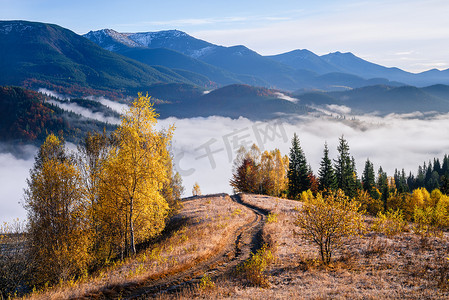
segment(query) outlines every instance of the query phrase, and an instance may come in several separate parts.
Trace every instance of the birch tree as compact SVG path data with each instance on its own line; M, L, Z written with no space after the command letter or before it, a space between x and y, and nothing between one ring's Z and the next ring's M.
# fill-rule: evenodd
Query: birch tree
M150 101L150 97L140 94L130 108L123 116L121 124L116 132L117 138L117 145L113 146L105 163L102 187L104 198L101 204L106 220L112 213L115 219L113 223L115 233L118 233L121 239L120 246L126 254L136 254L136 243L143 241L158 234L163 230L169 207L161 192L165 183L170 179L167 169L172 166L168 146L172 138L173 126L164 131L158 131L154 128L157 116Z

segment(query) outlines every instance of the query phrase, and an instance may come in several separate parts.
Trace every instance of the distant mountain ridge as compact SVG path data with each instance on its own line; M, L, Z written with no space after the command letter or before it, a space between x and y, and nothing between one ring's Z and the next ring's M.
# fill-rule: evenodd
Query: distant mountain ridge
M449 112L449 86L443 85L436 85L423 88L419 88L412 86L393 87L384 85L374 85L346 91L336 92L320 92L300 93L293 95L304 105L319 106L324 107L332 104L343 105L351 108L354 114L365 113L376 113L382 115L393 113L431 112L444 113Z
M441 71L435 69L415 74L400 69L395 67L390 68L369 62L360 58L349 52L345 53L338 52L330 53L325 55L319 56L307 50L295 50L290 52L269 57L275 60L298 69L306 69L322 75L327 73L331 73L335 72L349 74L361 77L365 79L382 78L395 82L399 82L420 87L436 84L449 84L449 69Z
M0 21L0 85L11 85L24 86L33 88L46 87L50 89L60 89L67 94L103 94L107 92L133 94L157 83L186 83L206 86L210 85L208 79L197 75L160 68L157 69L113 52L105 50L94 43L85 38L57 25L24 21Z
M286 88L290 90L313 87L330 90L337 84L331 81L330 82L316 81L316 77L330 73L339 73L353 75L366 80L380 79L384 82L392 81L391 85L399 85L404 84L422 87L435 84L449 84L449 69L441 71L435 69L415 74L400 69L395 67L389 68L362 59L349 52L345 53L335 52L319 56L306 49L292 51L276 55L262 56L244 46L223 47L198 39L178 30L166 30L168 31L129 33L122 33L131 41L137 43L137 47L156 48L164 48L174 50L196 59L237 74L246 74L257 77L265 81L264 87ZM101 46L106 47L102 42L92 38L94 31L84 35ZM350 80L346 85L350 87L355 87ZM107 35L109 29L99 30ZM275 75L280 80L272 80ZM136 47L128 43L128 47ZM122 42L116 39L117 44ZM274 65L273 61L280 63ZM273 74L272 78L267 74Z
M219 46L193 37L183 32L176 30L153 32L127 33L119 33L110 29L105 29L97 31L91 31L84 36L102 47L151 65L155 64L155 59L150 59L159 48L159 59L164 50L166 56L174 56L167 51L176 51L190 58L189 65L186 64L187 58L182 62L178 59L179 65L173 65L173 61L162 58L158 62L168 67L185 68L201 74L222 85L234 83L242 83L280 89L290 90L318 88L319 89L330 90L359 87L371 84L370 79L356 74L351 77L341 75L322 77L320 76L329 73L343 73L342 69L332 65L308 50L297 50L293 52L302 51L303 57L301 62L292 62L292 58L279 59L275 56L263 56L252 50L242 45L229 47ZM214 66L214 76L206 72L204 67L198 68L205 63L209 67ZM403 83L390 82L386 77L375 82L396 85L403 85Z

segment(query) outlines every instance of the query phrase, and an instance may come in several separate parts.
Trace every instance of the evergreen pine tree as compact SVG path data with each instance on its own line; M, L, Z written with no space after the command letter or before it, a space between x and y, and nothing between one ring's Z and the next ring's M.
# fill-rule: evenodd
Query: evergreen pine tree
M289 183L289 193L290 197L294 198L298 198L300 193L309 189L310 187L310 179L309 175L311 171L307 164L305 156L303 150L301 149L298 136L295 133L292 140L292 147L290 148L288 177Z
M418 169L417 176L416 176L414 189L425 186L425 179L426 165L424 162L424 166L419 166Z
M329 157L329 151L327 143L325 143L324 151L324 155L322 159L320 164L320 168L318 172L319 176L319 189L323 191L326 190L335 190L337 186L336 179L333 166L332 167L332 162Z
M403 168L401 174L401 178L400 180L403 191L401 192L408 193L410 192L410 190L407 183L407 179L405 174L405 170Z
M353 158L351 158L349 151L349 145L342 135L339 139L340 142L337 148L339 155L335 163L335 171L336 177L337 187L343 190L345 194L351 198L356 195L357 181L356 175L355 164Z
M410 172L409 171L409 176L407 178L407 184L409 191L413 191L416 187L417 183L416 185L416 179L414 175Z
M369 193L372 197L375 197L374 191L375 185L375 176L373 163L368 159L366 160L364 170L362 174L362 181L363 189Z
M440 176L443 175L442 172L441 166L440 162L438 158L434 158L433 171L436 171Z
M442 170L441 171L442 175L447 176L445 177L449 177L449 157L446 153L443 160Z
M424 187L429 191L429 192L433 190L431 188L433 184L431 180L432 179L432 175L433 169L432 164L429 160L429 164L428 163L427 168L424 169L425 175Z
M404 169L402 169L402 172L400 172L396 169L395 168L394 182L395 180L396 188L397 192L400 194L409 192L409 187L407 183L407 179L406 178Z
M386 172L383 171L382 167L379 167L378 174L377 187L381 193L381 199L383 202L385 212L387 209L387 202L389 195L388 177Z

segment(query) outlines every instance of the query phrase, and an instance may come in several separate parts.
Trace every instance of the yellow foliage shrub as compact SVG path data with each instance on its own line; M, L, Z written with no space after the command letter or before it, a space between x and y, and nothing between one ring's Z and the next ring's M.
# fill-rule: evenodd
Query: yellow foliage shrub
M251 257L242 264L237 267L237 273L248 281L250 284L263 287L268 287L269 285L268 276L264 272L269 264L274 260L274 256L271 251L267 247L265 244L261 249L257 250L257 252L252 254Z
M401 210L397 209L398 210L388 210L386 213L378 212L376 220L372 228L374 231L386 234L388 236L392 236L400 233L406 230L407 223L404 219L403 214Z

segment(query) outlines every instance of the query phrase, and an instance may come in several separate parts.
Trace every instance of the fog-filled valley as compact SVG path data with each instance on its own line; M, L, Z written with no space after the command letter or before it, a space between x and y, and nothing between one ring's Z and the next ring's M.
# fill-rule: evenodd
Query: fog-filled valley
M391 176L396 169L416 174L418 166L435 158L442 158L449 147L449 140L445 137L449 131L448 114L426 113L417 112L413 114L392 114L382 117L371 115L351 115L349 107L333 106L323 109L320 115L308 115L287 119L277 119L269 121L252 121L246 118L233 119L217 116L181 119L175 118L160 119L157 124L158 129L168 128L171 124L176 126L171 149L174 159L175 169L181 174L185 188L184 196L190 196L193 185L197 181L203 193L232 192L229 182L232 172L232 163L241 144L248 147L255 143L261 150L281 149L282 154L288 154L293 133L297 133L308 162L316 175L323 154L324 142L328 143L331 158L336 158L338 139L343 135L349 143L351 155L355 157L358 174L360 177L367 157L374 163L375 171L380 167ZM0 154L0 165L2 186L0 198L0 219L7 221L17 217L24 221L26 214L23 206L23 191L38 148L31 146L24 146L19 156L4 152ZM101 121L104 116L85 111L77 111L87 117L96 117ZM122 111L126 106L118 105L114 111ZM108 100L102 99L104 104L111 105ZM74 144L69 144L71 150L75 149ZM79 107L72 105L74 112Z

